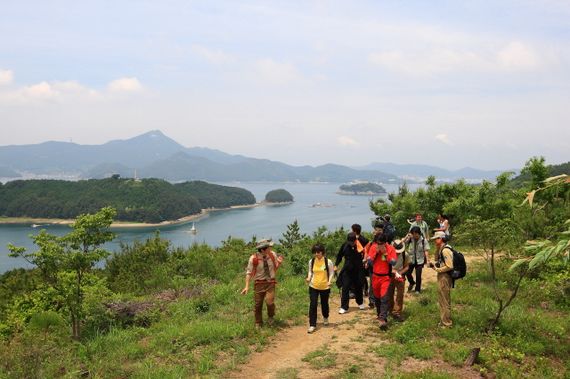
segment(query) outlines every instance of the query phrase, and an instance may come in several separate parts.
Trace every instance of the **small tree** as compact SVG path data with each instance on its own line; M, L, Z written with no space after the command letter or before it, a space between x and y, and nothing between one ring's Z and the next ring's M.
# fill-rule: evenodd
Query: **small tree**
M279 243L286 249L290 249L296 244L307 237L307 235L300 232L300 228L297 220L295 219L291 224L287 225L287 231L283 235L283 239L279 239Z
M11 244L8 246L11 257L21 257L39 269L46 284L55 290L57 294L63 298L71 322L73 339L79 339L81 335L81 323L84 317L83 313L84 287L92 279L91 269L110 253L99 247L115 237L108 229L116 215L114 208L107 207L94 214L80 215L72 225L72 232L62 237L52 235L43 230L36 236L32 236L34 243L40 249L29 254L24 247L17 247Z

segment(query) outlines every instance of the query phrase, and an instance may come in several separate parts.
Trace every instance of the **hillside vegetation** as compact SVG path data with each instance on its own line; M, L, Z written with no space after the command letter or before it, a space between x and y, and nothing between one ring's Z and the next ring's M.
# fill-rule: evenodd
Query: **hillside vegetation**
M179 378L184 377L229 377L227 372L246 360L251 352L262 350L282 328L305 323L308 299L305 277L313 243L322 243L331 259L346 238L346 230L329 231L322 227L310 235L300 233L297 221L290 225L273 249L286 257L278 278L276 326L254 329L252 294L240 296L246 263L257 242L227 238L219 248L196 244L187 248L174 248L158 234L142 242L126 245L112 255L100 247L114 236L107 231L115 212L107 207L96 214L80 216L67 236L59 237L43 232L33 237L38 250L30 252L10 245L11 256L25 257L36 266L31 270L18 269L0 275L0 378L89 377ZM339 364L340 357L330 351L318 332L305 340L316 349L302 359L314 367L314 377L330 373L333 377L366 378L376 375L399 378L459 378L448 370L449 366L459 367L471 377L494 377L567 378L570 372L570 268L568 256L570 248L570 177L541 180L539 164L531 170L531 180L520 189L513 190L507 175L474 187L461 182L439 185L431 178L426 188L412 193L403 187L386 202L372 202L371 207L378 216L390 212L401 236L407 233L406 217L420 210L431 224L431 216L446 211L452 221L453 245L469 258L467 276L451 291L453 328L438 328L439 315L436 284L430 284L404 307L404 323L390 322L388 332L381 331L370 317L356 317L353 321L365 324L366 337L341 342L343 359L353 352L348 347L367 342L366 356L350 357L350 364ZM461 367L473 348L481 350L472 367ZM335 339L341 339L343 331L355 325L341 323L334 325ZM294 365L288 372L275 372L276 377L297 377ZM377 362L383 362L382 370L375 372ZM278 356L286 361L290 356Z
M277 190L272 190L267 193L265 197L265 201L269 203L285 203L294 201L294 199L292 195L287 190L283 189L275 189Z
M369 182L367 183L346 184L339 186L339 193L344 194L355 194L353 195L363 194L367 195L372 194L385 194L386 192L385 188L378 184Z
M93 213L106 206L110 206L116 209L117 213L116 219L122 221L148 222L153 223L176 219L198 213L205 208L251 204L255 203L255 196L245 189L211 184L204 182L187 182L174 185L159 179L147 179L139 180L115 178L86 180L74 182L58 180L19 180L0 185L0 215L8 217L57 218L69 219L85 213Z

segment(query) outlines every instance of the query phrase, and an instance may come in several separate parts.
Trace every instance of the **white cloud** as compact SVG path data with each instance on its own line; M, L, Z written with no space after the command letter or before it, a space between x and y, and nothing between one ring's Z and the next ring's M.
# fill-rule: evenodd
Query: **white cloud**
M12 83L13 79L13 72L10 70L4 70L0 69L0 85L7 85Z
M445 133L442 133L437 135L436 134L435 139L438 141L444 144L451 146L455 145L454 144Z
M540 65L540 59L533 49L518 41L510 43L504 48L497 53L497 63L506 69L523 70L531 70Z
M280 63L268 58L256 61L255 67L257 72L263 80L271 84L281 85L293 82L298 82L303 80L303 78L294 65L287 63Z
M133 77L132 78L124 77L126 78L121 78L114 80L109 83L107 87L109 91L114 92L139 92L143 90L143 86L142 85L137 78Z
M469 51L459 47L439 47L435 46L429 50L417 50L411 49L406 51L396 50L374 52L368 55L368 63L396 72L413 76L419 76L461 71L466 72L482 72L527 71L539 69L546 65L554 64L556 59L551 52L541 51L540 55L550 58L541 60L538 53L533 47L518 41L508 43L500 48L491 49L481 46L472 46Z
M20 93L26 98L33 99L46 100L55 99L60 93L52 87L53 86L48 83L44 81L43 82L22 88Z
M337 141L340 145L345 146L349 146L354 147L359 146L359 143L357 141L350 137L346 136L341 136L337 138Z
M192 47L192 51L203 58L214 64L224 64L233 62L235 59L231 56L218 49L211 49L201 45L193 44Z

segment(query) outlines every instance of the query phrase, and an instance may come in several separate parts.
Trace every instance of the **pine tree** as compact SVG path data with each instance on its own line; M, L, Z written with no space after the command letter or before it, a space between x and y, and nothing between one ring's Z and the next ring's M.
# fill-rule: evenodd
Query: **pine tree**
M301 234L299 225L297 220L295 219L293 223L287 225L287 231L283 235L283 239L279 239L280 244L285 248L288 249L292 248L294 244L295 244L307 237L307 234Z

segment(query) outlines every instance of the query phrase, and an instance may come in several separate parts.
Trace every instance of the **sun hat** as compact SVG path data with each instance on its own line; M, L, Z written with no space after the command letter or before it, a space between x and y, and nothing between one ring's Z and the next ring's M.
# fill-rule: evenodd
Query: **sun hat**
M262 249L273 246L274 244L272 241L272 239L262 239L256 243L256 249Z
M393 244L392 244L398 254L402 253L405 249L405 245L403 241L401 239L397 239L393 241Z
M434 240L440 238L445 239L447 237L445 233L446 232L440 231L436 231L433 236L430 240Z

